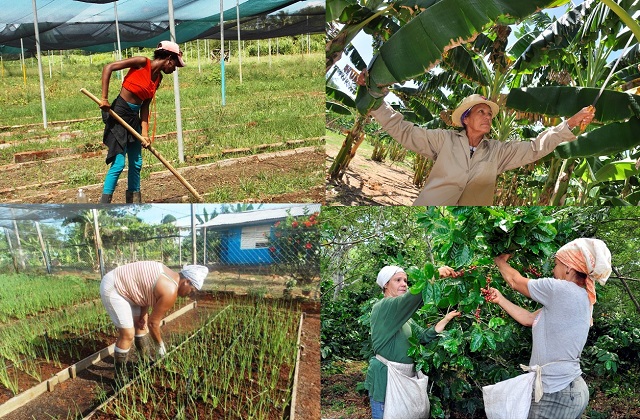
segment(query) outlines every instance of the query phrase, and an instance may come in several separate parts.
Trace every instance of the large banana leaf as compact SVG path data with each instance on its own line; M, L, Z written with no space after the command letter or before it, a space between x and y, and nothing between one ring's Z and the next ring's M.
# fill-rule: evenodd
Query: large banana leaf
M343 105L348 107L355 108L355 103L352 97L348 94L338 89L336 89L330 86L326 86L326 96L331 99L342 104Z
M625 122L609 124L601 128L591 131L580 136L574 141L561 144L556 148L554 153L558 156L564 159L576 157L601 156L606 156L630 149L640 144L640 119L634 117Z
M446 52L443 57L443 61L447 66L460 74L465 78L485 86L490 84L490 80L486 76L473 60L473 56L461 45Z
M353 99L346 93L340 90L334 88L330 86L326 86L326 94L327 98L326 103L326 109L344 115L353 115L353 108L355 108L355 103Z
M543 64L548 60L550 55L555 55L562 54L564 51L584 28L585 15L589 13L592 7L597 4L597 0L586 0L585 2L570 10L541 33L530 43L521 55L517 55L518 59L513 67L517 70L533 69Z
M553 116L571 116L584 107L591 104L597 96L600 89L594 88L580 88L564 86L549 86L543 87L512 89L507 97L506 106L513 109ZM634 102L640 104L640 96L614 91L604 90L595 106L596 110L595 117L600 122L620 121L635 115L633 111Z
M369 87L374 93L382 87L413 78L433 68L442 58L443 53L456 46L472 40L479 33L484 31L493 23L511 23L529 16L538 9L552 7L568 3L568 0L442 0L428 8L402 27L380 48L380 52L369 65ZM364 89L360 87L356 99L358 110L363 114L367 112L374 102L374 98Z
M623 161L611 162L602 167L595 175L596 180L600 182L609 181L622 181L628 179L630 176L638 173L638 171L635 167L635 160L625 160Z

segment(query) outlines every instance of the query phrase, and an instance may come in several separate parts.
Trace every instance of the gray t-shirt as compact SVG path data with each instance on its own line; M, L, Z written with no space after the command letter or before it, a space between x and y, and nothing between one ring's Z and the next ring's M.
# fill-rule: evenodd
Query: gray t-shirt
M535 319L532 326L533 343L530 366L537 365L541 366L553 362L562 362L543 367L542 372L543 389L545 393L551 393L559 391L565 388L576 378L582 374L579 361L580 356L586 342L591 320L591 307L586 290L571 282L550 278L544 278L528 281L528 287L531 298L544 306Z

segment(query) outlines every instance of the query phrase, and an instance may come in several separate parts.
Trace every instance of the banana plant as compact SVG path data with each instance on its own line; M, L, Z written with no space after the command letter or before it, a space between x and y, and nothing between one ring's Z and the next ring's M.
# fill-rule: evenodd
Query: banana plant
M349 130L340 150L329 170L328 178L335 181L341 178L348 167L349 163L355 155L357 149L365 139L364 126L366 124L368 117L362 115L358 115L355 111L355 102L348 94L338 89L326 85L326 93L327 97L326 104L326 109L342 115L351 115L355 117L355 122L351 130Z
M594 101L600 89L591 88L602 84L612 70L613 63L607 64L610 53L621 48L629 39L629 35L621 19L602 3L593 0L589 0L571 10L551 25L528 46L514 66L520 71L532 74L531 79L538 78L538 84L575 84L582 87L559 86L522 89L512 89L507 100L508 107L529 113L537 113L549 116L568 116ZM617 92L605 91L596 105L596 123L591 128L604 123L609 124L581 135L577 141L561 145L552 157L550 168L562 168L556 172L550 173L542 195L551 201L541 201L555 205L562 204L573 178L572 170L589 164L583 159L587 156L614 154L632 148L639 143L631 133L637 126L636 118L628 119L634 116L637 99L629 95L616 96ZM620 84L633 78L636 73L628 66L612 74L610 86ZM631 11L637 10L640 4L637 0L619 0L620 5ZM622 62L632 63L635 55L636 46L627 52ZM580 193L579 202L590 196Z
M356 100L359 112L366 114L375 101L368 90L378 93L386 86L412 79L430 70L441 61L444 53L461 44L473 41L478 35L496 23L508 24L524 18L543 8L554 7L568 3L566 0L542 0L506 3L496 0L485 1L482 8L469 7L466 2L459 0L443 0L427 8L408 23L403 26L380 48L380 52L369 65L369 74L368 89L359 88Z

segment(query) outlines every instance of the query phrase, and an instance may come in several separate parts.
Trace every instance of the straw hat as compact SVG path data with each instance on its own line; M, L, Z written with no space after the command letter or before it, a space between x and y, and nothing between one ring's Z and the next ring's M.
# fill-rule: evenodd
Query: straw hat
M452 116L452 120L454 125L460 127L462 126L461 118L464 112L479 104L486 104L490 106L494 117L496 116L499 111L499 108L497 104L493 102L486 99L485 97L478 94L473 94L463 99L458 107L453 111Z

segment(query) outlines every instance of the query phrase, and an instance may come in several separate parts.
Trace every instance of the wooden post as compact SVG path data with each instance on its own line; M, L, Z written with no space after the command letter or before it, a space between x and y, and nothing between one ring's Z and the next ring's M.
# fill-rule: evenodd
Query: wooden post
M48 274L52 273L48 254L45 245L41 232L39 222L35 220L35 224L38 237L46 269Z
M8 244L10 253L11 253L13 263L14 267L16 273L19 273L19 269L16 256L11 242L9 229L5 228L5 234Z
M21 246L21 241L20 239L18 226L16 220L14 219L13 221L17 244L17 264L20 268L22 271L26 270L26 264L24 258L23 252Z
M93 218L94 224L94 240L99 263L100 272L102 278L106 274L104 262L103 252L101 238L99 230L98 219L98 213L96 209L92 209Z

